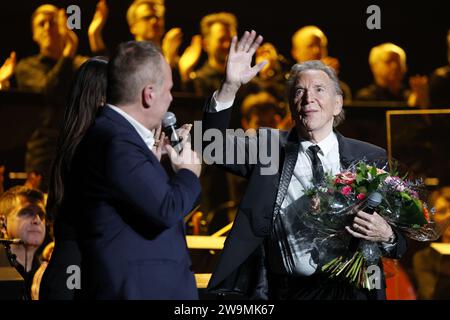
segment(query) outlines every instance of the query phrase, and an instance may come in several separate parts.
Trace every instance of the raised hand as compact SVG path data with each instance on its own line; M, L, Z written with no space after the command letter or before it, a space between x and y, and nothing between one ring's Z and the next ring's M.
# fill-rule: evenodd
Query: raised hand
M219 91L217 97L218 101L224 102L233 100L236 93L240 86L249 82L265 65L268 62L265 60L252 67L251 65L253 56L257 48L261 45L263 38L260 34L258 37L253 29L251 32L246 31L239 42L235 35L232 40L227 61L225 81Z
M67 18L66 13L64 9L60 9L58 12L58 24L61 36L64 40L64 46L62 54L65 57L74 58L76 54L78 46L78 37L75 32L67 27Z
M100 33L103 29L103 28L106 23L109 11L106 1L107 0L100 0L97 4L95 13L88 30L89 33Z
M412 91L408 99L408 105L412 107L416 107L427 108L429 105L429 89L428 78L429 77L425 76L416 75L409 78L409 84Z
M3 86L3 83L7 82L13 74L15 69L16 63L16 53L13 51L0 68L0 90Z
M182 82L183 81L187 81L189 77L189 73L193 70L198 63L202 52L202 39L200 35L196 35L191 38L191 43L185 50L179 60L179 69Z
M66 34L66 37L65 44L63 52L63 56L67 57L74 58L76 54L78 46L78 37L74 31L70 30L68 30Z
M178 62L179 58L178 51L180 46L182 42L183 36L182 30L179 28L171 28L165 35L162 41L162 48L163 54L166 60L171 67L175 67Z
M106 0L100 0L97 4L95 13L93 18L89 26L88 33L90 47L92 52L98 52L106 48L101 34L106 23L109 11Z
M257 48L261 45L263 38L261 35L257 36L255 31L250 32L246 31L240 41L237 43L237 37L233 37L227 62L226 81L227 82L235 84L239 86L248 82L258 73L267 62L264 61L252 67L251 66L253 56Z

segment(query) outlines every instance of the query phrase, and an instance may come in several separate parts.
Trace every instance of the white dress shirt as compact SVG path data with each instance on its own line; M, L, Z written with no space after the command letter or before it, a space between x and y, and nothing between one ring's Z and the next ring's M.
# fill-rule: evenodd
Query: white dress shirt
M309 141L301 141L297 161L288 188L286 195L280 209L280 216L285 215L290 205L295 205L295 201L304 195L305 191L309 188L313 187L313 183L312 160L305 151L314 144ZM325 174L335 175L341 171L341 167L339 153L339 146L337 138L334 132L330 132L328 136L317 144L320 148L318 155L323 167ZM299 276L308 276L313 274L317 268L317 264L311 258L310 247L301 245L299 247L295 246L296 240L293 234L288 234L293 238L288 241L292 246L291 251L295 258L295 269L292 271ZM302 250L298 248L305 248L306 249ZM296 210L296 208L291 209Z
M106 107L108 107L112 109L118 113L122 116L134 127L138 134L143 140L144 142L153 153L153 148L155 141L153 132L145 127L140 123L128 114L121 109L113 105L107 103Z
M234 100L227 102L221 102L217 101L216 96L217 98L218 91L215 91L213 94L211 102L213 102L208 105L208 109L207 112L212 113L219 112L229 108L233 106Z
M283 210L293 202L303 196L305 190L313 186L312 182L313 178L312 165L311 159L306 152L307 149L314 144L309 141L301 141L297 161L295 167L288 189L287 194L280 209ZM342 171L341 170L339 151L339 146L337 138L334 132L331 132L327 137L317 144L320 148L318 155L324 169L324 173L334 175Z

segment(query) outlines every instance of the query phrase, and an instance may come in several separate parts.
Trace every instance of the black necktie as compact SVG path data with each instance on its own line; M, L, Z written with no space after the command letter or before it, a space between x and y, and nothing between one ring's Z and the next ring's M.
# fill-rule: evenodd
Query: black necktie
M314 184L319 184L323 182L324 178L324 172L323 167L321 161L318 156L318 152L320 151L320 147L316 145L313 145L308 148L307 153L311 159L312 163L313 181Z

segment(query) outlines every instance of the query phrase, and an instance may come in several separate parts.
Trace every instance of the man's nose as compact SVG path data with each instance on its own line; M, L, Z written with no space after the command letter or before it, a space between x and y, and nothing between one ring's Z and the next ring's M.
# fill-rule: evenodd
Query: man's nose
M50 30L51 25L50 21L46 21L45 23L44 21L44 30L48 31L49 30Z
M400 68L400 64L399 63L395 61L391 61L389 64L389 67L393 69L395 69Z
M314 46L313 45L312 51L315 55L319 55L321 52L321 47L318 45Z
M42 220L39 214L35 214L33 217L32 222L34 224L39 224L43 221Z
M314 101L314 95L311 91L307 90L305 90L303 97L304 101L306 104L310 103Z
M159 18L157 17L151 17L148 22L152 25L157 25L159 21Z

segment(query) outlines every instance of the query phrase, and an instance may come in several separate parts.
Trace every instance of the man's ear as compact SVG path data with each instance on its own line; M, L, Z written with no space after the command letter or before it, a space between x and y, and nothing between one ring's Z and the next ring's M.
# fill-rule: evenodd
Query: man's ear
M202 41L202 47L203 51L207 52L208 46L209 46L209 42L207 38L203 38Z
M38 41L37 36L35 30L34 26L33 28L32 26L32 38L35 43L38 44Z
M343 96L339 94L336 95L336 100L335 107L333 115L336 116L342 111L343 105Z
M154 87L151 85L147 85L142 91L142 104L145 109L150 108L154 99L155 95Z
M295 59L293 60L298 61L298 51L293 47L291 50L291 56Z
M134 38L136 35L136 27L135 25L137 24L133 24L130 28L130 32L133 36Z

